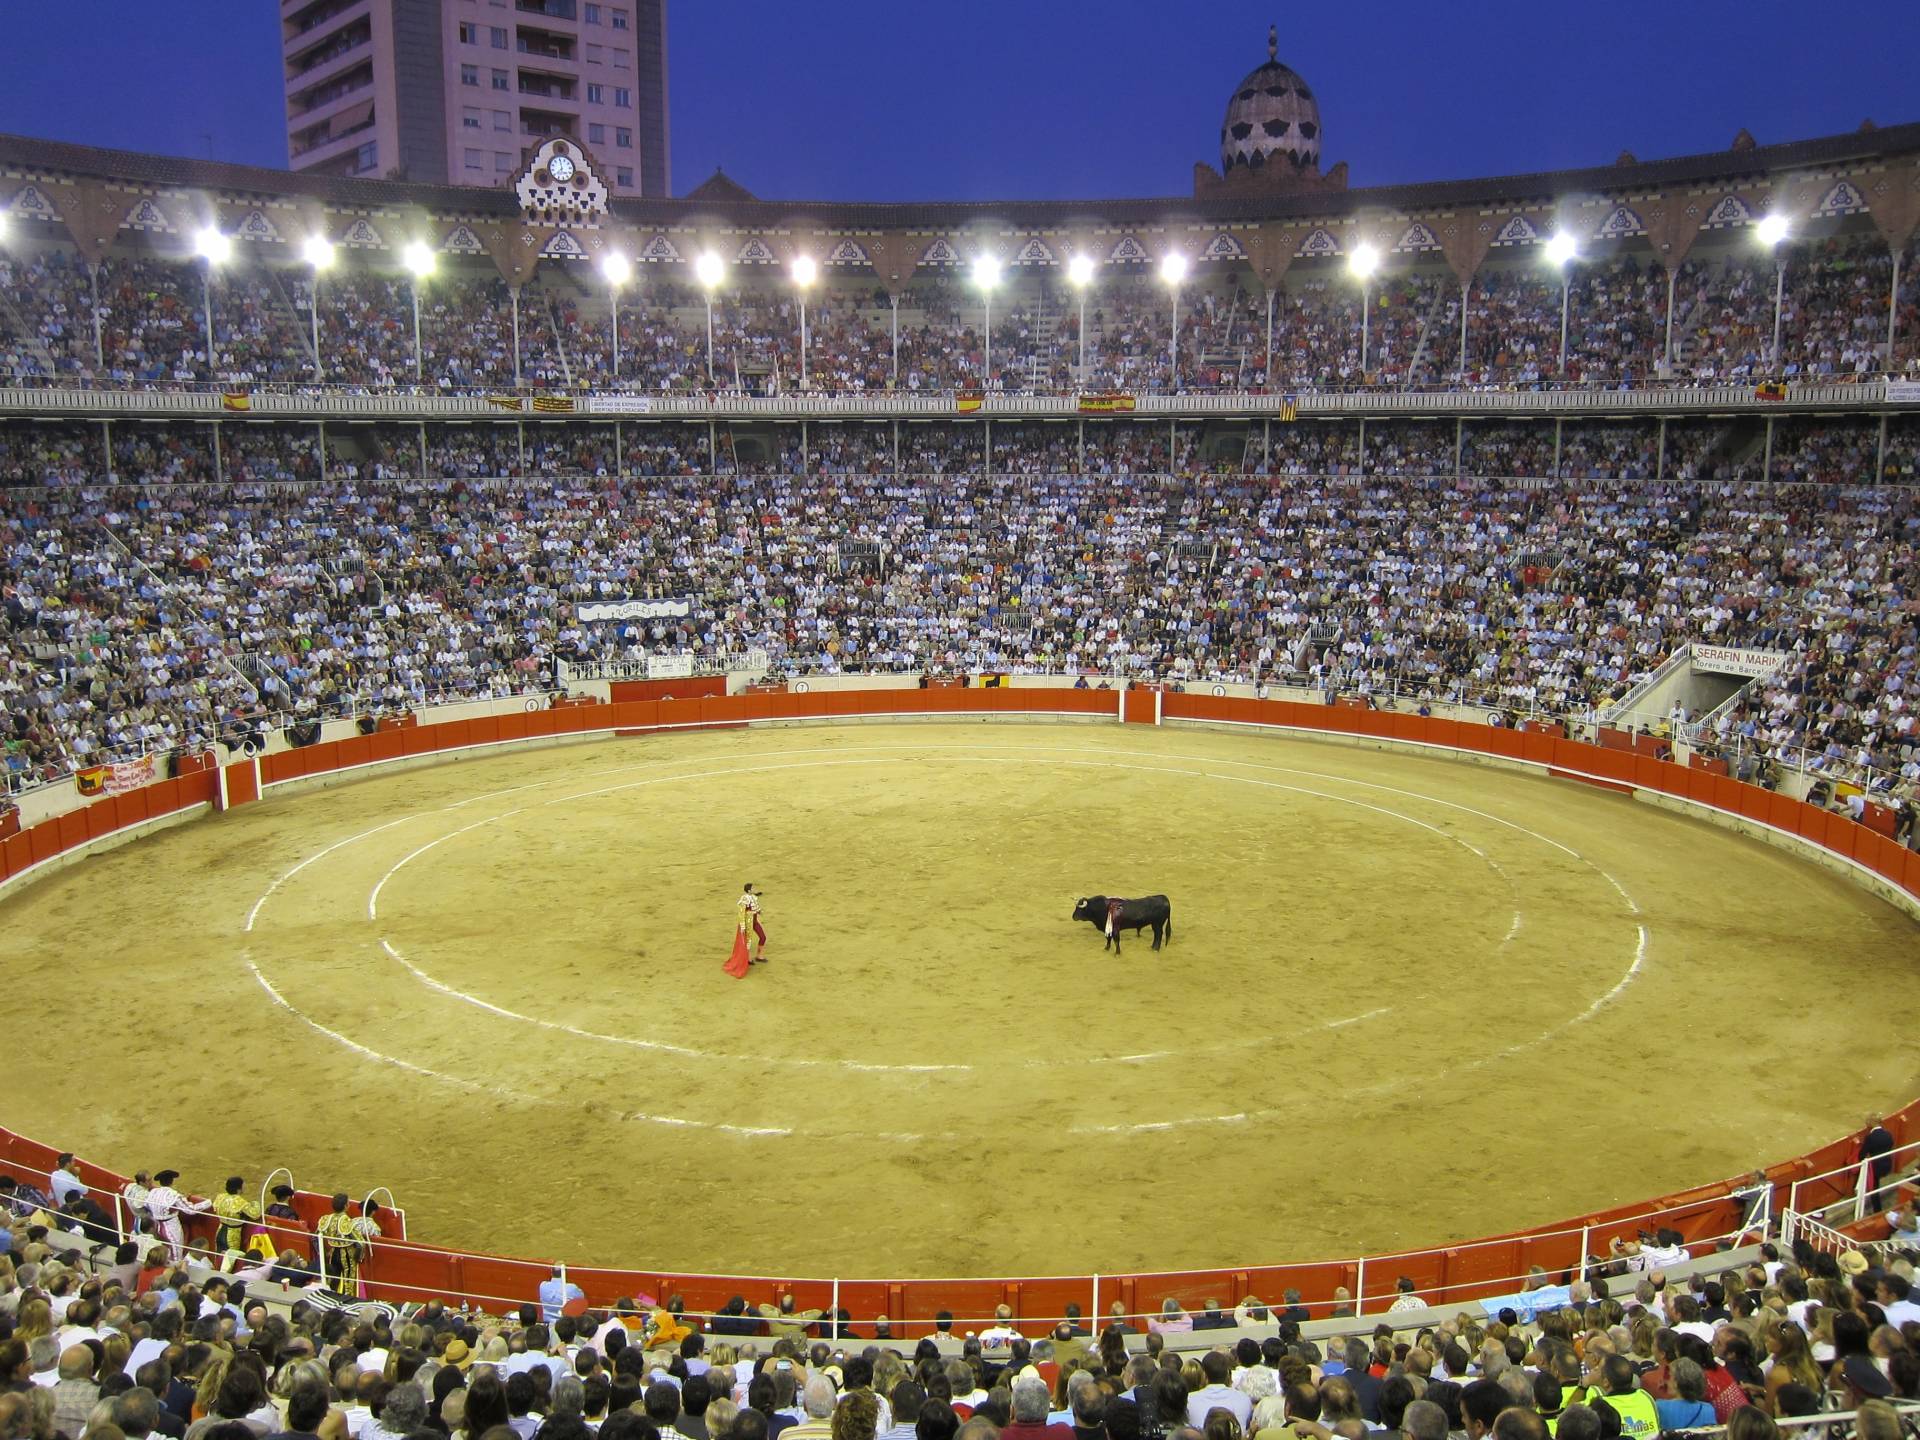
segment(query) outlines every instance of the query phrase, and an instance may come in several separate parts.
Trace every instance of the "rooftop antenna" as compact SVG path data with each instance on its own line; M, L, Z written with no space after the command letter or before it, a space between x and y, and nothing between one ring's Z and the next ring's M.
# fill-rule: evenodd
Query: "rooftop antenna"
M1268 46L1270 62L1277 61L1277 25L1270 25Z

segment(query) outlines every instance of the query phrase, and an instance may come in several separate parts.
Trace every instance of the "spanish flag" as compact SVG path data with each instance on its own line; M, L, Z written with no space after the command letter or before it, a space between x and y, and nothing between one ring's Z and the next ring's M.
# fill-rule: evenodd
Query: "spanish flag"
M76 771L74 776L79 795L89 797L95 797L106 793L109 771L107 767L92 767Z
M1785 384L1778 381L1767 381L1756 386L1754 393L1756 399L1771 402L1781 402L1786 399L1787 391Z
M572 413L575 409L575 402L571 397L538 395L532 398L532 410L537 413Z
M223 393L222 402L224 410L231 412L249 412L251 407L250 395L242 392L230 392Z
M1077 407L1080 413L1132 413L1135 409L1135 397L1126 394L1084 395L1078 397Z
M956 396L956 409L958 413L972 413L980 411L983 405L983 396L978 393L961 393Z

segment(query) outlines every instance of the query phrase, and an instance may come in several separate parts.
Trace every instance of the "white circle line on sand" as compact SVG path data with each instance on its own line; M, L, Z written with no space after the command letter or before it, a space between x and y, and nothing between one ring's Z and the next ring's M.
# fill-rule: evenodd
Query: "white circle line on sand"
M1149 752L1108 750L1101 747L1068 746L1020 747L993 746L960 742L922 742L918 743L862 747L870 749L883 749L919 752L934 750L1004 751L1009 749L1049 751L1055 753L1062 751L1105 754L1122 754L1146 758L1187 760L1191 763L1221 763L1243 768L1251 768L1280 773L1293 773L1395 794L1471 814L1527 835L1574 858L1606 879L1619 895L1631 913L1637 915L1641 912L1635 900L1618 879L1575 850L1536 831L1500 816L1478 809L1417 792L1345 776L1291 767L1269 765L1261 762L1243 761L1224 757L1175 755L1170 756ZM1638 941L1634 960L1620 980L1607 992L1592 1003L1581 1015L1550 1029L1534 1039L1509 1048L1502 1055L1532 1047L1560 1030L1589 1019L1616 998L1638 975L1644 959L1648 937L1643 925L1638 927ZM1149 1123L1128 1127L1104 1127L1110 1129L1133 1130L1154 1130L1201 1124L1236 1123L1270 1114L1278 1115L1278 1111L1236 1112L1229 1115L1205 1117L1189 1117L1178 1121ZM262 904L285 881L314 861L346 844L402 822L394 821L336 844L304 860L273 883L255 904L248 917L249 930ZM249 967L278 1003L298 1015L308 1024L331 1036L335 1034L300 1014L273 989L249 959ZM842 747L797 747L792 749L775 752L758 752L762 757L771 754L788 755L831 753L844 754ZM1359 1016L1324 1023L1320 1028L1332 1029L1366 1020L1388 1011L1374 1010ZM702 1125L725 1130L725 1126L712 1127L712 1122L685 1121L675 1117L649 1117L637 1114L629 1118L657 1119L660 1123ZM1508 881L1509 885L1513 883L1500 866L1476 847L1454 836L1446 836L1480 855ZM566 777L556 777L555 781L543 781L489 793L495 795L517 792L559 782ZM1516 910L1507 934L1501 942L1502 946L1511 941L1522 927L1522 914ZM751 770L798 768L807 767L768 766L764 767L734 767L724 771L710 772L715 775L747 772ZM1315 794L1339 802L1361 804L1345 797L1333 796L1299 787L1277 786L1273 788L1301 789L1302 793ZM629 786L602 787L602 788L561 799L581 798L633 787ZM1387 810L1383 812L1446 835L1443 831L1395 811ZM1162 770L1172 773L1197 773L1175 767L1152 766L1122 767L1123 768ZM889 1133L876 1133L876 1138L907 1139L920 1139L926 1137ZM488 797L484 795L472 797L440 809L455 809ZM1125 1057L1099 1057L1122 1062L1142 1058L1154 1058L1156 1052L1145 1052L1143 1056ZM378 1057L391 1063L407 1066L409 1062L395 1060L391 1057ZM660 762L644 762L628 769L647 768ZM354 1042L337 1036L343 1043L358 1049ZM852 1064L854 1068L863 1068L856 1062L826 1062L831 1063ZM853 761L841 763L886 763L879 761ZM703 778L694 775L658 778ZM1044 756L1037 755L1032 758L1038 763ZM1231 779L1237 777L1217 776L1211 778ZM1196 1052L1158 1052L1191 1054ZM494 819L507 818L503 815L489 818ZM463 829L479 828L477 824ZM410 815L401 819L418 818ZM444 1077L456 1081L458 1077ZM451 834L440 839L451 838ZM556 800L547 804L560 803Z

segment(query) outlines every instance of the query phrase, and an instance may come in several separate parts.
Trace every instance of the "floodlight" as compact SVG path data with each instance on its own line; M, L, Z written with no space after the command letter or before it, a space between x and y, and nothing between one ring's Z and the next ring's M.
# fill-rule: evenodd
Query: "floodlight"
M408 244L402 252L403 263L416 278L424 278L432 274L436 265L436 258L433 250L424 242L416 240Z
M818 266L811 256L803 255L796 256L791 264L790 272L793 282L803 289L812 285L818 277Z
M1768 214L1757 223L1755 233L1760 243L1770 248L1778 245L1788 236L1789 226L1785 217L1777 214Z
M1357 276L1364 279L1376 271L1379 264L1379 252L1373 245L1364 242L1355 246L1348 256L1349 269Z
M996 286L1001 276L1001 266L996 257L983 254L975 259L972 269L972 278L975 284L983 290L990 290Z
M1183 282L1188 270L1188 263L1186 257L1178 252L1169 252L1162 260L1159 268L1161 279L1170 285L1177 286Z
M328 239L320 235L309 236L303 244L302 252L304 260L317 271L328 269L335 261L335 247Z
M210 264L217 265L224 263L232 256L232 240L214 226L208 226L199 231L195 238L196 253Z
M1546 242L1545 253L1549 262L1556 266L1563 266L1577 257L1578 250L1576 242L1572 235L1562 231L1556 233Z
M631 276L632 270L631 264L622 253L610 251L601 259L600 268L607 282L616 288L625 284Z
M1070 259L1068 267L1068 278L1070 283L1077 287L1084 287L1092 281L1095 271L1095 265L1091 258L1083 254L1076 254Z
M725 274L725 264L719 255L712 250L703 251L697 258L695 265L696 277L701 285L710 290L718 286Z

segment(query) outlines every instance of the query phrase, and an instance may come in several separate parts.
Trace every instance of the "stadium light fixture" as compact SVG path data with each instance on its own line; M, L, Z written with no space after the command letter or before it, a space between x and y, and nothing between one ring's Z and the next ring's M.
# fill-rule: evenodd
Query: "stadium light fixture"
M1370 346L1370 277L1378 270L1380 259L1379 250L1371 243L1361 242L1353 247L1348 256L1349 269L1361 283L1363 305L1360 371L1363 384L1367 375Z
M790 266L791 277L797 289L800 333L800 383L803 390L808 387L808 338L806 300L806 291L818 278L818 266L811 256L802 253L793 259Z
M707 367L710 388L715 382L713 309L713 293L725 276L725 264L717 253L710 249L700 253L695 260L695 275L704 292L706 308L707 352Z
M1163 257L1159 267L1160 279L1169 286L1171 294L1171 317L1169 363L1169 388L1174 391L1179 390L1178 355L1179 317L1178 310L1179 290L1188 273L1188 261L1184 254L1171 250Z
M402 252L402 261L412 277L410 286L413 320L416 383L423 383L424 367L419 290L421 281L432 274L435 268L436 258L432 248L423 241L417 240L407 243Z
M1781 335L1784 295L1784 282L1786 258L1780 247L1788 237L1790 228L1787 218L1777 213L1770 213L1756 223L1755 234L1760 243L1772 250L1776 261L1776 287L1772 353L1772 369L1775 374L1784 373L1781 361Z
M620 363L618 295L620 288L631 278L632 268L626 256L618 251L609 251L601 259L600 268L609 286L610 323L611 372L614 384L618 386Z
M310 301L311 340L316 381L323 379L323 369L318 318L318 305L321 275L333 266L336 256L335 246L323 235L315 234L304 240L301 255L314 272Z
M1077 253L1070 258L1067 273L1069 282L1079 293L1079 367L1081 384L1086 385L1088 377L1087 362L1086 295L1095 273L1095 265L1093 259L1083 253Z
M195 251L198 257L215 266L226 263L232 256L232 240L215 226L207 226L198 231L195 237Z
M981 289L983 300L983 364L982 389L990 388L992 381L991 350L991 293L1001 279L1001 264L992 254L983 254L975 258L972 268L973 283Z
M232 257L232 240L215 226L209 225L198 231L195 237L195 252L206 264L203 280L203 311L209 380L216 378L217 358L212 302L213 271Z
M1562 279L1563 295L1558 368L1563 379L1566 373L1570 306L1570 265L1578 256L1578 246L1574 237L1566 231L1558 231L1546 241L1545 254L1548 262L1560 270Z

